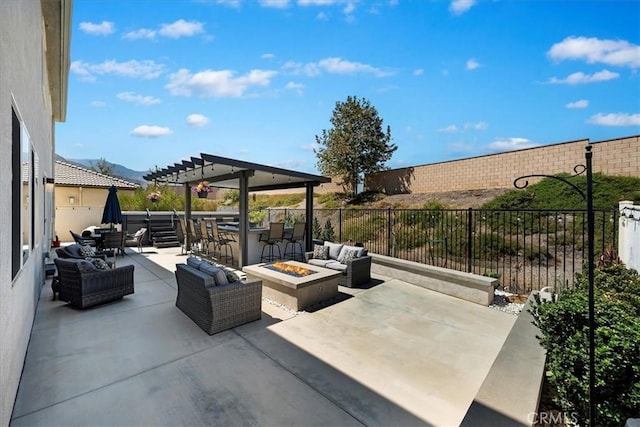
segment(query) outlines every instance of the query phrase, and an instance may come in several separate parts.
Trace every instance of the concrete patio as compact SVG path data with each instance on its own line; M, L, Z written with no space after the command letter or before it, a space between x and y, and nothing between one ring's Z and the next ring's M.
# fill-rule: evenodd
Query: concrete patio
M461 423L517 317L379 275L368 289L340 288L341 301L313 312L293 313L263 300L263 319L209 337L176 307L175 263L185 262L178 248L147 249L140 255L129 249L118 265L135 264L135 294L114 303L82 311L52 299L49 279L43 288L12 418L11 425L127 425L188 425L333 426L359 425L376 426L422 425L455 426Z

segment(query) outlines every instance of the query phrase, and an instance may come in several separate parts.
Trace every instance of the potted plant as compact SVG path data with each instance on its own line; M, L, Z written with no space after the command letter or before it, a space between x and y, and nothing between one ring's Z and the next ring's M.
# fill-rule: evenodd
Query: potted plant
M262 221L263 221L267 214L267 212L260 210L257 210L249 212L249 219L250 227L257 227L261 225L262 225Z
M161 200L162 196L159 192L150 192L145 198L155 204L156 203L157 203Z
M194 194L195 192L199 198L206 198L208 197L208 193L212 191L212 190L209 186L209 182L202 180L204 181L200 181L196 186L193 187Z

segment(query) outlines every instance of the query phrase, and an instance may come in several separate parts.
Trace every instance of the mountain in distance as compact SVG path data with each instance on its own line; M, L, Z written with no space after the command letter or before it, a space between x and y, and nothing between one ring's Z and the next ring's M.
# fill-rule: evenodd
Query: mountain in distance
M148 171L135 171L124 166L106 161L107 165L113 166L113 176L132 182L137 183L144 187L148 186L148 182L143 179L143 176L149 173ZM56 154L55 159L79 166L88 169L92 169L92 166L97 164L100 159L67 159Z

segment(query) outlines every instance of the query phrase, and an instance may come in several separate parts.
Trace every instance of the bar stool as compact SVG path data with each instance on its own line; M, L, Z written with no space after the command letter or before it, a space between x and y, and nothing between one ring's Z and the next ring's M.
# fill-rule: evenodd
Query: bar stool
M304 260L304 249L302 245L305 236L306 230L306 222L295 222L291 231L285 234L284 239L287 242L284 249L284 255L285 259L290 259L297 260L299 255L300 262Z
M270 224L270 227L268 233L261 233L259 237L260 242L264 243L261 255L261 262L270 262L281 258L282 257L278 243L283 240L284 232L284 222L275 222ZM277 258L274 254L274 247L278 253ZM265 256L265 251L268 248L267 254Z

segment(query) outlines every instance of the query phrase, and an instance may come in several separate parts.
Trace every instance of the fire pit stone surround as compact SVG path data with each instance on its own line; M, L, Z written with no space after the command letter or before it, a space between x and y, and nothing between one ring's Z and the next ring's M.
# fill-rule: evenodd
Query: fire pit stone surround
M257 279L263 280L263 296L296 311L300 311L307 307L332 298L338 295L338 282L341 273L334 270L313 266L313 273L299 277L282 272L272 268L272 263L263 263L242 267L248 280ZM309 265L301 262L293 261L280 261L286 265L308 270Z

